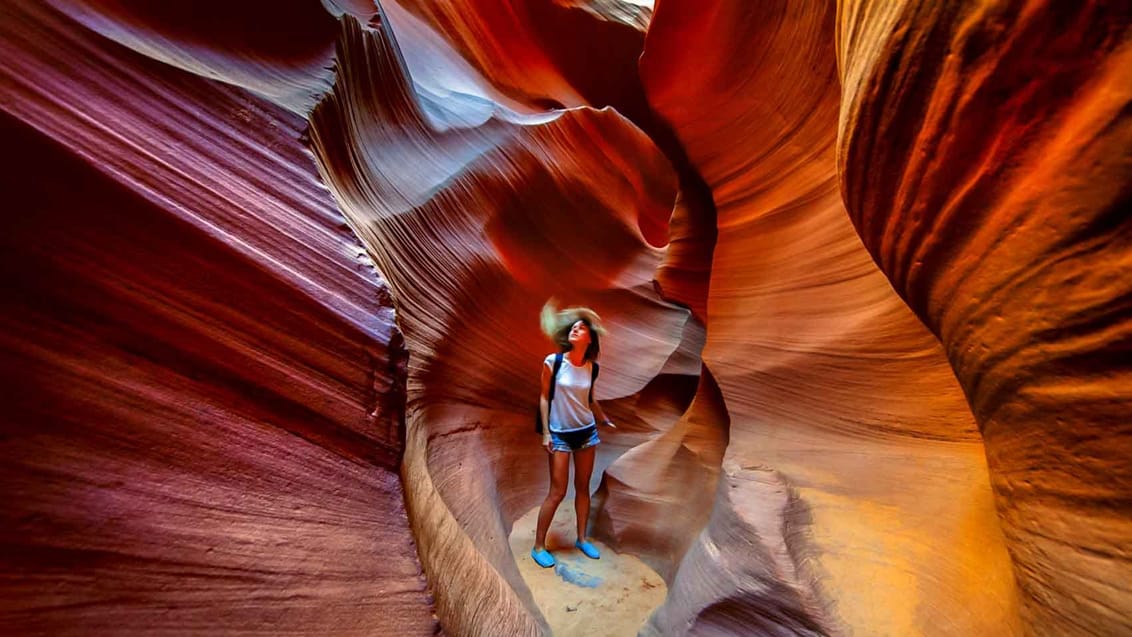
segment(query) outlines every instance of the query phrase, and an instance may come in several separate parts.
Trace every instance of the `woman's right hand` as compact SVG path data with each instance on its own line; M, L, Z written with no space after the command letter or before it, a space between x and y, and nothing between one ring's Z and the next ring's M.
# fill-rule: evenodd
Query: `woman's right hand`
M550 436L544 436L543 441L544 446L548 453L553 453L552 442Z

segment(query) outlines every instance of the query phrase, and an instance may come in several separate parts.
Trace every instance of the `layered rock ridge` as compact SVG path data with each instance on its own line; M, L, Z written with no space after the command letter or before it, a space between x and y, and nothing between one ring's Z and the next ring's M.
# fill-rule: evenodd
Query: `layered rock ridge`
M548 347L532 319L549 296L584 300L602 314L614 334L603 350L604 372L597 393L618 414L617 398L633 401L659 375L698 376L697 353L703 336L689 310L660 298L652 280L665 255L647 236L666 226L676 198L677 177L663 154L645 134L612 109L577 108L552 112L526 112L482 99L483 117L471 119L461 100L435 102L417 92L386 14L369 26L343 19L335 88L312 114L311 138L324 176L345 214L390 282L410 356L406 451L402 472L423 562L431 575L441 621L460 634L529 634L549 632L515 566L507 540L512 522L540 501L546 490L545 457L530 429L530 404L537 391L538 366ZM437 77L457 77L473 86L484 81L475 69L453 63L453 69L432 67Z
M90 15L79 5L8 1L0 9L0 125L6 145L0 263L5 283L0 334L0 374L5 400L0 474L7 501L2 515L0 621L7 634L374 634L431 634L438 628L406 516L399 476L406 349L394 322L389 292L328 195L301 140L307 121L290 110L256 95L272 91L212 81L146 58L81 26ZM157 29L131 29L133 48L179 55ZM129 16L102 2L105 20L125 28ZM240 54L224 47L233 56L218 64L231 71Z
M841 87L834 40L837 10L827 2L721 3L710 13L689 2L667 1L656 7L640 67L650 104L670 123L713 193L718 219L707 308L704 362L718 383L730 422L723 464L729 498L717 498L709 525L676 574L669 600L652 621L657 633L725 631L749 621L752 614L795 618L802 623L763 628L768 634L821 633L907 634L1020 634L1013 575L995 512L976 424L940 345L901 300L862 244L842 205L835 157ZM678 598L679 592L715 588L722 580L733 586L694 605ZM788 493L794 515L769 516L776 500L767 491ZM770 554L736 549L758 537ZM794 596L765 594L783 584L795 591Z
M838 27L839 57L843 86L837 158L847 210L865 245L898 292L941 342L982 432L995 500L1017 579L1026 629L1038 635L1112 635L1132 632L1132 500L1132 431L1128 421L1132 400L1132 325L1129 298L1132 264L1132 155L1130 11L1126 3L897 2L887 3L844 2Z
M6 278L0 374L9 394L3 440L5 583L0 615L20 633L238 633L545 635L553 632L511 554L512 528L547 492L546 458L530 428L540 362L549 350L535 319L547 298L593 306L609 326L596 396L619 424L598 449L592 533L613 550L636 555L665 581L668 596L639 629L643 635L1115 635L1131 631L1130 523L1129 226L1129 11L1120 2L800 1L438 0L194 3L195 9L129 0L15 0L0 7L0 128L20 152L3 173L10 196L0 261Z

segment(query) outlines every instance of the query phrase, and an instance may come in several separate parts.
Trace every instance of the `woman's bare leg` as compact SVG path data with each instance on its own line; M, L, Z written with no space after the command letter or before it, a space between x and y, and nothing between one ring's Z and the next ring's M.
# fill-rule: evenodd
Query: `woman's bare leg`
M569 453L556 451L548 454L548 463L550 474L550 487L546 498L541 506L538 518L535 546L536 550L545 548L546 535L557 508L566 495L569 475Z
M577 522L577 539L585 542L590 508L590 481L594 465L596 452L596 446L592 446L573 453L574 459L575 477L574 481L575 491L575 507Z

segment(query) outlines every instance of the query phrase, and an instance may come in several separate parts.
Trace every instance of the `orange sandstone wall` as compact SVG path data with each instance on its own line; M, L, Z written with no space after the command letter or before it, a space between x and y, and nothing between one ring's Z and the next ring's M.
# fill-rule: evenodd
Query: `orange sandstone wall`
M540 361L549 350L535 319L547 297L593 306L609 323L597 396L619 424L599 449L593 532L617 550L638 555L666 579L669 593L641 634L896 635L1108 635L1129 632L1129 283L1129 9L1120 3L658 0L651 9L618 0L207 2L164 6L138 0L16 1L0 7L0 124L10 145L0 267L6 276L0 370L9 410L3 424L5 585L0 618L18 632L407 634L534 635L550 633L509 552L511 524L543 498L546 459L530 429Z
M675 592L653 622L658 634L674 631L687 622L726 631L750 623L790 626L800 633L923 634L1020 634L1012 570L995 514L977 427L941 347L894 291L857 236L842 203L835 157L841 88L834 43L835 7L823 2L721 3L711 12L690 2L666 1L657 6L640 66L650 102L673 126L712 191L719 221L707 305L704 363L718 382L730 419L729 440L723 460L725 489L701 541L706 548L690 553L676 576L679 590L699 591L726 579L731 587L694 604L679 601ZM736 550L753 542L758 550Z
M1132 58L1128 3L898 2L883 4L845 2L837 28L843 93L837 155L843 193L855 228L895 288L941 341L982 433L997 507L1018 583L1025 625L1035 634L1123 634L1132 630L1129 540L1132 535L1132 457L1129 286L1132 263L1130 220Z

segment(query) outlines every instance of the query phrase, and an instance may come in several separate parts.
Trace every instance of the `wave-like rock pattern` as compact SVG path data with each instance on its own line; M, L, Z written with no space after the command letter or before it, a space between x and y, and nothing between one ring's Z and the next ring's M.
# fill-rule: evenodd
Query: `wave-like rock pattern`
M2 127L24 161L4 174L24 215L7 214L0 265L8 278L0 379L13 392L4 431L5 487L18 497L5 515L5 624L30 631L391 633L481 635L549 633L507 545L512 523L539 502L546 488L545 458L529 428L545 344L534 319L548 296L594 306L610 324L597 396L621 426L599 450L594 530L609 546L638 555L667 580L669 595L642 629L645 634L1122 634L1130 613L1128 371L1129 13L1120 3L782 1L656 1L655 10L616 0L402 0L174 7L131 0L18 1L0 7ZM300 145L307 122L313 158Z
M306 120L245 91L171 69L103 38L42 3L17 2L0 7L0 128L10 151L2 177L6 199L0 243L0 269L5 282L0 334L0 382L4 388L0 481L8 500L0 517L1 621L5 634L374 634L375 627L401 634L430 634L437 626L406 517L399 478L406 351L396 326L389 291L336 210L300 140Z
M324 176L349 219L387 277L397 302L398 318L410 351L408 435L403 474L424 564L433 574L439 612L445 623L469 634L533 633L547 629L515 567L507 541L511 522L539 501L546 484L543 454L529 428L531 396L537 396L537 369L547 347L533 318L548 295L585 299L601 313L615 335L602 350L606 368L596 395L600 400L634 395L663 369L684 339L691 313L658 297L651 279L664 254L648 242L643 230L668 219L676 191L676 178L668 162L647 137L613 110L578 109L532 119L503 109L480 125L442 129L430 121L416 96L387 22L372 29L345 19L335 91L312 113L312 138ZM383 152L393 147L420 154L413 161Z
M337 27L334 17L316 3L281 3L268 0L246 0L239 2L207 0L184 3L150 2L146 0L47 0L51 4L87 28L153 59L192 73L242 87L298 114L306 114L332 81L332 56Z
M841 203L835 157L840 88L833 40L835 9L827 3L722 3L716 12L702 12L692 3L664 2L653 17L641 67L650 102L671 123L713 191L719 225L707 305L707 340L702 358L719 384L731 420L725 462L740 467L771 466L794 491L811 518L795 554L812 565L796 583L807 588L809 624L836 631L914 634L937 627L942 632L1012 634L1019 632L1009 560L996 521L976 426L940 346L895 293L858 238ZM706 566L684 562L674 589L708 587L679 581L737 565ZM743 483L716 507L761 500L758 490L745 494ZM734 560L740 552L700 552L699 559ZM769 595L760 599L771 615L784 612ZM708 536L743 537L708 528ZM711 612L741 611L734 602ZM984 582L976 591L968 585L975 578Z
M900 294L942 342L982 432L997 505L1019 585L1026 623L1035 633L1116 635L1132 632L1132 559L1128 549L1132 531L1132 431L1128 425L1132 392L1132 326L1129 290L1132 279L1132 155L1130 10L1127 3L1051 3L1022 9L1014 3L893 2L881 6L849 1L838 28L844 86L838 160L848 211L865 244Z
M694 545L683 554L677 586L643 631L643 635L671 635L676 634L721 635L755 634L773 636L813 636L830 634L831 627L822 623L824 612L807 579L814 576L800 572L806 566L795 543L806 540L798 531L808 523L804 507L782 478L771 470L728 467L718 484L710 520ZM745 494L744 500L731 500L731 493Z

